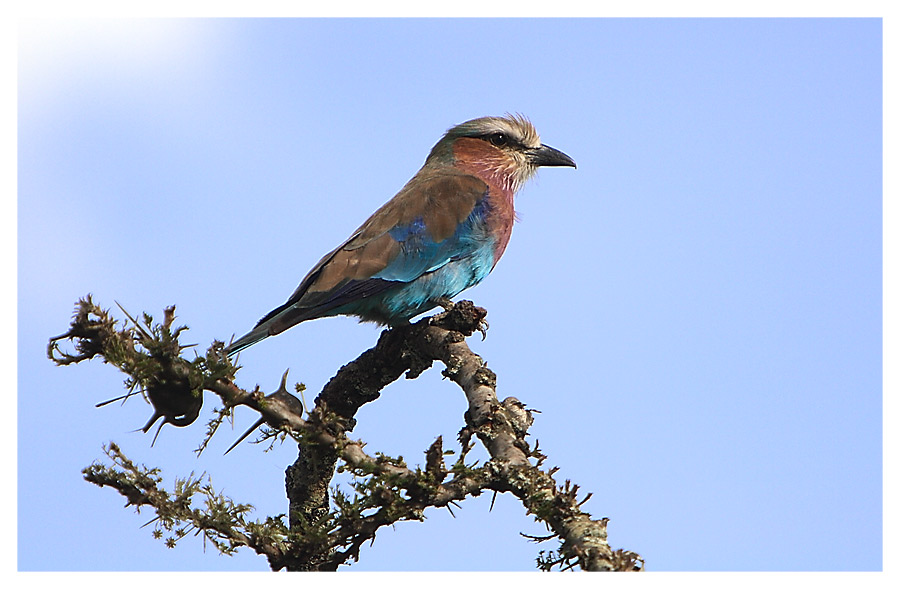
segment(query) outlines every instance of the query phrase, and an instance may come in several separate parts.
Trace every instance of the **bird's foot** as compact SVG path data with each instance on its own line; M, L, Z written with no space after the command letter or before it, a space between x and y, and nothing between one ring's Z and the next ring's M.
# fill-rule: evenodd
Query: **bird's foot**
M435 303L443 308L445 312L450 312L454 308L455 304L447 297L442 296L434 300Z
M443 296L434 299L430 302L441 307L442 311L436 314L431 317L432 323L444 323L448 318L455 307L455 303L447 297Z
M477 331L482 334L482 339L485 339L487 330L489 326L485 318L487 313L485 309L476 306L470 301L461 301L454 303L443 296L441 300L436 298L435 303L441 305L445 310L431 318L432 324L451 330L458 331L468 336Z

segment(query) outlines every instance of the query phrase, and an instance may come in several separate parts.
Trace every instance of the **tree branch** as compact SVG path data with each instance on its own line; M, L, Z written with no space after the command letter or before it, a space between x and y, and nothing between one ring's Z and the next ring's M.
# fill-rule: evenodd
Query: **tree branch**
M286 373L277 391L265 397L260 390L246 391L233 383L237 369L224 354L221 341L191 362L182 359L178 336L185 328L172 329L175 308L166 309L164 321L157 326L148 315L123 328L88 297L80 302L69 332L50 340L47 356L62 366L99 356L129 375L130 395L138 391L155 407L145 432L157 418L181 427L191 424L199 413L204 389L223 399L222 417L239 404L253 408L271 428L291 433L299 442L299 459L286 470L286 489L289 501L289 528L277 518L248 523L243 520L242 506L216 496L209 485L201 489L219 502L207 503L213 517L174 508L147 476L134 470L115 446L114 469L93 465L84 475L94 484L114 486L132 505L152 505L170 530L179 521L203 534L227 554L243 544L266 556L274 570L331 570L358 558L361 545L373 538L380 527L404 520L421 520L426 507L445 507L486 490L511 493L562 542L557 553L542 553L537 562L541 569L580 567L585 570L643 570L643 560L634 552L610 549L607 541L606 518L595 520L580 508L591 495L579 499L577 484L555 482L556 468L544 469L545 456L525 440L534 415L514 396L498 401L495 375L464 341L476 331L484 333L486 312L467 301L447 305L446 311L413 324L383 331L377 344L340 369L325 386L306 417L299 400L286 391ZM425 468L412 469L400 460L364 452L364 443L348 439L359 407L378 398L383 388L403 375L414 379L438 360L445 366L442 374L460 386L468 400L459 458L448 470L440 437L427 451ZM352 497L329 487L338 462L354 476ZM464 464L474 435L484 444L492 459L478 468ZM61 340L72 340L76 354L61 352ZM202 488L187 486L186 497ZM217 422L209 427L209 436L215 432Z

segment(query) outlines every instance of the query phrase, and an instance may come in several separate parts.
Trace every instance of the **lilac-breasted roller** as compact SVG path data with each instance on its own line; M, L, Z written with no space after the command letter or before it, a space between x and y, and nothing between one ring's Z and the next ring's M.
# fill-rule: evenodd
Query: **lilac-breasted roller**
M310 271L285 303L266 314L251 331L226 348L229 355L304 321L327 316L348 315L390 326L401 324L485 279L506 249L514 221L514 195L540 166L575 166L575 162L561 151L542 144L534 126L522 115L476 118L451 128L432 149L421 169L394 197L374 213L346 241L323 257Z

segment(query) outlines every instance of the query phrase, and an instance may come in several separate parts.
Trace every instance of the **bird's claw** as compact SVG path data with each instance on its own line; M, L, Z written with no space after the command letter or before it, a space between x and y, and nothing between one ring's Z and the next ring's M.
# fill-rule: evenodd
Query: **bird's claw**
M477 331L481 333L483 341L486 337L486 333L489 325L485 318L486 312L483 308L477 307L470 301L465 300L454 303L444 297L433 300L436 305L443 307L443 311L429 318L431 324L450 330L461 332L467 337Z
M475 330L481 333L483 342L486 338L487 330L489 329L489 325L488 321L484 317L479 321L478 325Z

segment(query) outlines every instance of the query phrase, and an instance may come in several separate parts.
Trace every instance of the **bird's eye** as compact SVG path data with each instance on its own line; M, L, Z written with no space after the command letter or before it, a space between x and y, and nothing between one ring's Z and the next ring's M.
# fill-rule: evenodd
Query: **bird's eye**
M500 147L505 146L510 142L507 135L503 133L498 133L491 134L487 137L489 141L492 145Z

